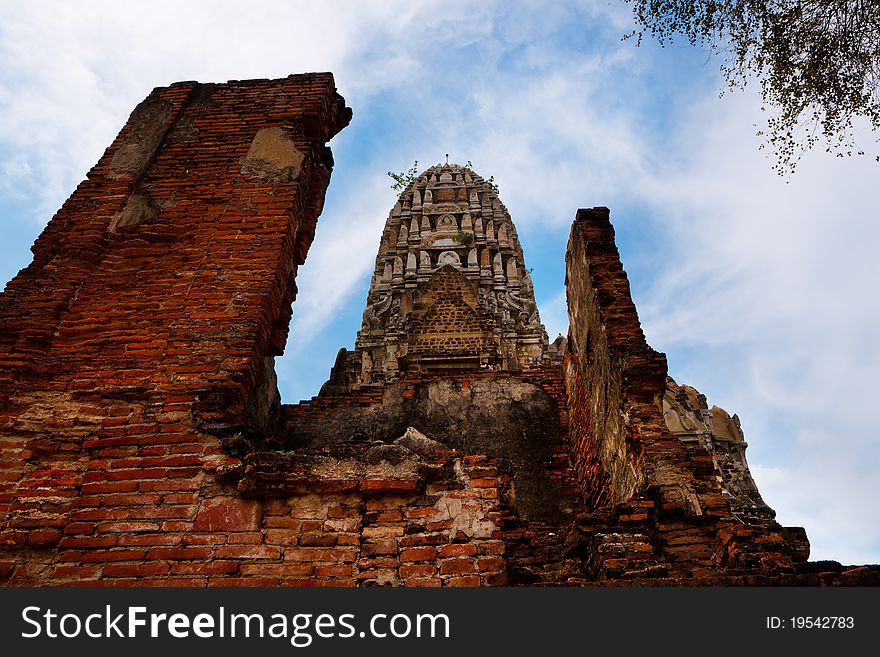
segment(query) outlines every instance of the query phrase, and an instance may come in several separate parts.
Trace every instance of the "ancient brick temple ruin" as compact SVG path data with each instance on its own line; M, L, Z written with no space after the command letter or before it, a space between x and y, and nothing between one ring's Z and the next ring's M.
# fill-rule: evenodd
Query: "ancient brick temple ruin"
M361 328L351 351L343 349L319 396L297 405L281 405L272 365L287 343L297 268L306 258L333 165L327 143L352 118L329 73L219 84L181 83L152 91L33 246L34 262L10 282L0 299L0 580L8 585L185 586L350 586L878 584L878 567L846 568L834 562L809 562L805 532L777 524L749 474L738 420L667 377L666 359L644 341L605 207L577 211L566 255L570 334L549 342L539 317L530 276L512 219L491 185L470 168L448 163L428 168L401 193L383 229Z

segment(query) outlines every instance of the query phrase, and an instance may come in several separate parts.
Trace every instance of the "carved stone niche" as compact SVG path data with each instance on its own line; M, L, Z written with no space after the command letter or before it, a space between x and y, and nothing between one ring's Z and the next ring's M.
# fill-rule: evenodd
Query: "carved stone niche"
M456 234L458 230L458 225L456 220L451 214L445 214L437 221L437 233L443 235L447 236Z
M456 268L461 268L461 260L459 255L453 251L443 251L438 258L438 268L448 264Z

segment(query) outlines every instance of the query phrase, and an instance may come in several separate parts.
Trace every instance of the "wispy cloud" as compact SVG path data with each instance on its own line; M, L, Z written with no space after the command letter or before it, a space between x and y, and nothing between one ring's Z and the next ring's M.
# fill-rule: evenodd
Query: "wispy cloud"
M876 561L878 536L874 529L852 538L852 522L880 527L880 514L872 500L880 480L878 455L872 413L880 355L875 335L880 316L880 303L873 287L880 278L880 263L873 255L880 242L873 201L868 193L876 176L876 165L863 159L843 160L814 152L804 158L797 174L786 181L769 172L769 164L757 150L752 122L758 119L756 98L745 95L698 104L686 119L689 130L680 148L690 156L672 170L656 170L642 198L668 230L664 256L667 260L652 284L644 285L640 307L649 340L672 353L671 370L685 372L710 400L740 414L750 445L750 458L762 493L784 523L806 525L816 547L814 557L858 560L871 553ZM687 355L676 363L675 353Z
M389 210L386 177L375 173L372 178L361 179L358 186L350 185L351 194L340 194L343 198L337 207L328 208L318 227L314 244L296 280L300 291L294 307L295 318L292 329L297 338L291 353L307 348L314 335L332 321L334 312L343 302L364 303L365 299L351 299L354 287L362 279L372 273L383 227Z

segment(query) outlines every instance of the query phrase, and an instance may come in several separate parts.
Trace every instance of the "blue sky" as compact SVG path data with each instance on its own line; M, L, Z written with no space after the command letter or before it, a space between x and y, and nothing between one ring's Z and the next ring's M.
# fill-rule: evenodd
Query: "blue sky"
M298 279L300 291L287 353L277 364L282 398L289 403L316 394L341 346L353 346L382 226L396 198L385 172L441 162L470 160L481 176L494 176L520 235L550 339L568 330L563 285L565 241L577 207L608 205L648 341L668 356L671 376L699 388L713 403L739 414L749 445L748 459L763 495L783 524L806 526L816 559L831 558L848 563L880 562L880 512L874 498L880 486L880 450L876 438L877 373L880 369L880 303L876 185L879 168L869 158L838 159L821 152L807 154L793 177L777 177L754 135L763 118L754 87L719 98L718 60L684 45L662 48L619 39L632 29L629 8L621 0L570 2L383 2L124 2L3 2L0 12L0 277L5 282L30 261L29 246L150 89L180 80L219 81L329 70L354 113L353 123L331 142L336 165L313 249Z

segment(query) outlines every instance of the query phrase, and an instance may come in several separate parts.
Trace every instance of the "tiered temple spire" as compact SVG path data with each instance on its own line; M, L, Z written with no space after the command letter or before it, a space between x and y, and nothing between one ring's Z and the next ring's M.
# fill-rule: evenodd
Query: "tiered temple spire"
M432 166L412 180L399 196L385 224L355 351L340 355L332 379L345 385L377 383L412 374L446 370L524 370L561 357L560 345L550 345L539 316L532 284L515 226L493 187L467 166L446 163Z

